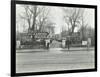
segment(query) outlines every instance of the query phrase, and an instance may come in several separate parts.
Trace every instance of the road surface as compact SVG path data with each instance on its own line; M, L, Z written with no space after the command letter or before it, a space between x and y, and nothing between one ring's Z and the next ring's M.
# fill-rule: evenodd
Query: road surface
M16 72L19 73L32 72L36 72L51 71L66 70L70 70L83 69L87 69L94 68L94 50L88 51L68 51L52 50L48 50L50 51L38 52L34 52L20 53L16 53Z

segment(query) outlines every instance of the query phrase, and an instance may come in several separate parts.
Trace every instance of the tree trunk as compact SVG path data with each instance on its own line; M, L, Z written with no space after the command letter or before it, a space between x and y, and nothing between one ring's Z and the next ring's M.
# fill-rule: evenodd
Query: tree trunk
M33 15L33 22L32 28L33 32L35 29L36 17L37 10L37 6L35 6L34 9L34 15L33 13L34 17Z

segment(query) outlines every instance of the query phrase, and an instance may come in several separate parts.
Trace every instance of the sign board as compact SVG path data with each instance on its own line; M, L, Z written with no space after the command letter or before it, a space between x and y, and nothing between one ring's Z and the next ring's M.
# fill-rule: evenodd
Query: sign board
M35 38L47 38L48 33L46 32L36 32L32 33L33 32L29 33L23 33L20 35L25 36L30 36L32 38L33 35Z
M82 41L82 45L87 45L87 41Z
M46 33L36 33L32 35L36 36L34 37L37 38L46 38L48 34Z

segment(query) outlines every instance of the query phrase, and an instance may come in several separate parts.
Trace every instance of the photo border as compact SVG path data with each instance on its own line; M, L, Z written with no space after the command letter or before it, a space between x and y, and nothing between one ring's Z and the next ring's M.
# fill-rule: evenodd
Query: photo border
M23 1L11 0L11 76L22 76L37 75L41 75L56 74L71 73L87 72L95 71L97 71L97 5L90 5L76 4L58 3L44 2L30 1ZM16 4L23 4L34 5L32 4L37 5L50 6L54 6L67 7L71 7L86 8L90 8L95 9L95 14L94 12L95 16L95 21L94 19L95 23L95 68L93 69L82 69L76 70L78 69L74 70L67 70L55 71L51 71L37 72L31 72L27 73L29 72L25 73L16 73Z

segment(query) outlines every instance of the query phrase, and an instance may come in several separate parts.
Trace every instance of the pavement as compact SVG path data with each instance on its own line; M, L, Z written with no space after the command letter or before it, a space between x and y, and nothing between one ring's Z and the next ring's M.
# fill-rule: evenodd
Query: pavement
M17 48L16 52L18 53L22 53L33 52L43 52L48 51L46 52L50 51L89 51L94 50L94 47L88 47L90 48L84 47L72 47L68 50L68 48L55 48L43 49L22 49L18 50Z

